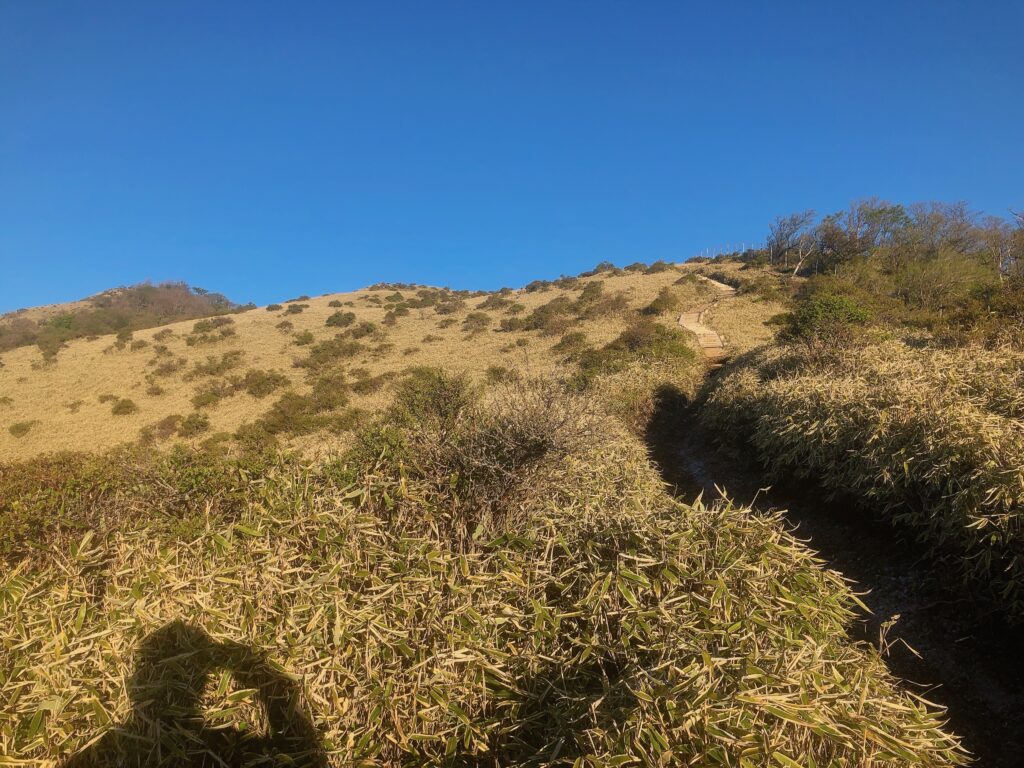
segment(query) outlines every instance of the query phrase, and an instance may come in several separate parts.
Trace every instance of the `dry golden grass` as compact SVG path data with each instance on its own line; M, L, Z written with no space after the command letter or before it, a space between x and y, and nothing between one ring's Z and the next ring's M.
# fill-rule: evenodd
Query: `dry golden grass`
M172 535L144 516L130 516L129 525L0 574L0 754L15 764L46 767L77 752L81 765L170 766L212 764L207 748L234 739L253 754L230 765L267 765L266 736L283 764L320 766L770 766L951 766L966 759L935 707L901 690L876 651L845 636L856 602L839 575L827 570L772 517L724 506L685 505L666 495L642 445L587 402L541 388L496 408L451 410L459 388L451 385L423 412L346 475L336 463L309 465L283 458L254 476L240 475L230 515L208 508L184 534ZM450 521L481 521L479 504L501 507L484 537L463 538ZM495 457L509 470L508 456L521 456L508 477L491 472ZM437 459L458 461L463 474L452 477ZM132 490L111 503L132 507Z
M910 344L897 340L823 353L798 345L768 348L740 359L716 381L701 410L703 423L724 441L744 441L766 465L779 474L808 478L830 489L861 497L871 509L910 529L971 584L1001 605L1014 620L1024 620L1024 440L1020 417L1024 409L1024 355L1010 351L976 348L932 349L917 338Z
M36 347L19 348L4 354L0 377L0 393L8 404L0 408L0 460L17 460L56 450L100 451L138 438L142 429L172 415L186 416L195 410L191 401L205 378L186 380L185 373L211 356L239 350L244 356L233 372L243 374L250 369L278 371L287 376L296 392L306 392L310 387L294 364L307 355L309 347L295 345L295 335L310 333L314 342L332 338L339 329L325 326L327 318L338 310L355 312L357 322L374 321L386 332L387 351L377 354L367 349L347 362L350 368L364 368L373 376L421 365L466 371L479 379L490 366L500 365L532 377L555 369L562 357L550 350L560 337L531 332L501 332L495 329L505 312L498 309L487 312L494 319L490 328L471 336L461 328L463 320L486 297L468 298L463 309L451 315L437 315L433 308L413 309L393 326L381 325L387 310L366 300L370 297L386 297L391 289L324 295L299 302L309 306L299 314L287 314L287 307L271 313L262 308L231 316L235 335L219 341L191 346L185 343L196 321L188 321L136 332L133 339L148 342L142 349L112 349L113 336L73 341L48 364ZM680 272L673 270L647 275L639 273L581 278L575 288L528 292L520 289L507 296L529 311L559 296L577 297L584 285L601 280L606 293L624 292L630 309L641 309L680 277ZM255 398L240 392L202 410L211 419L208 434L233 431L267 411L275 397ZM623 328L625 319L622 314L583 321L572 329L584 331L590 344L599 345L612 340ZM185 358L183 369L167 377L152 377L155 345L164 344L169 352L157 362ZM354 396L351 405L374 412L390 400L388 388L373 393ZM113 417L109 403L98 401L104 394L133 400L139 407L135 414ZM339 438L320 435L295 442L320 447ZM687 286L676 287L685 302L699 300L700 293ZM31 422L31 430L19 437L10 433L8 425ZM275 327L284 320L293 323L288 332ZM147 392L154 381L163 391L160 395ZM330 307L332 300L353 306ZM154 338L170 330L170 338ZM514 346L522 338L526 346Z
M740 354L770 342L775 338L777 328L767 322L773 317L787 310L782 303L751 294L739 294L733 297L715 302L705 316L705 322L719 332L730 354Z

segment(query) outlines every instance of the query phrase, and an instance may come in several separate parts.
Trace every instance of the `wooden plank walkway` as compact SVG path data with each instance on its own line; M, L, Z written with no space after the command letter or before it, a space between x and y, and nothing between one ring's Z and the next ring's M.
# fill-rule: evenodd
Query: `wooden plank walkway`
M705 316L708 310L721 300L730 298L735 295L735 288L703 276L697 275L712 286L717 295L709 304L681 314L678 321L679 325L695 334L701 349L709 364L713 367L719 366L727 359L728 355L724 341L717 331L705 323Z

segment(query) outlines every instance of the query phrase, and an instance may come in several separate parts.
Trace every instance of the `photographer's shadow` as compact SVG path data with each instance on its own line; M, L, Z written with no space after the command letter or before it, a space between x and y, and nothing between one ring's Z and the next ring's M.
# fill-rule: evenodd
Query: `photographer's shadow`
M321 768L327 765L319 735L305 711L298 686L259 652L237 643L215 641L201 629L175 620L145 637L137 652L136 669L128 684L134 710L128 720L106 732L100 740L65 761L66 768L197 766L232 768L246 766L285 765ZM250 733L230 726L212 723L203 715L202 698L215 672L229 671L240 688L253 690L252 697L262 705L266 728Z

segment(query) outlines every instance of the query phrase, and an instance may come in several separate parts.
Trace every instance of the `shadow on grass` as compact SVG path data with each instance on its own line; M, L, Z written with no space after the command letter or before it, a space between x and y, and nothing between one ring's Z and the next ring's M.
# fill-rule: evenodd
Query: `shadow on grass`
M105 733L101 739L64 762L68 768L167 766L218 766L230 768L260 765L287 765L319 768L327 764L318 733L305 712L297 685L258 651L236 643L214 641L203 630L175 620L147 636L137 651L136 668L128 684L134 708L128 720ZM232 727L213 725L202 709L202 698L216 672L229 671L240 688L249 690L262 707L267 727L265 733L246 732Z
M780 509L791 530L834 569L852 582L871 612L860 614L849 630L852 636L880 647L890 668L908 688L947 708L950 724L982 766L998 768L1019 767L1024 744L1024 627L1012 626L967 591L908 532L879 517L862 499L831 493L809 481L783 475L770 481L743 440L725 439L729 451L718 447L722 436L707 434L698 422L696 407L678 392L664 387L656 396L656 408L644 434L649 453L665 481L680 500L690 503L701 493L706 504L718 500L721 487L735 503L751 507L754 515Z

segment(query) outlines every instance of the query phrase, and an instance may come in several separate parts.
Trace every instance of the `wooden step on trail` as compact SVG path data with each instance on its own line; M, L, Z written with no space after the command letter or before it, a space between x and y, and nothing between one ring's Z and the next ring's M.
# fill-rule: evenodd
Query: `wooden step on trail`
M719 294L710 305L683 313L679 317L678 324L696 335L699 346L709 364L713 367L719 367L728 357L724 341L717 331L705 323L705 316L708 309L720 300L730 298L735 295L735 289L722 283L700 276L704 280L712 286Z

